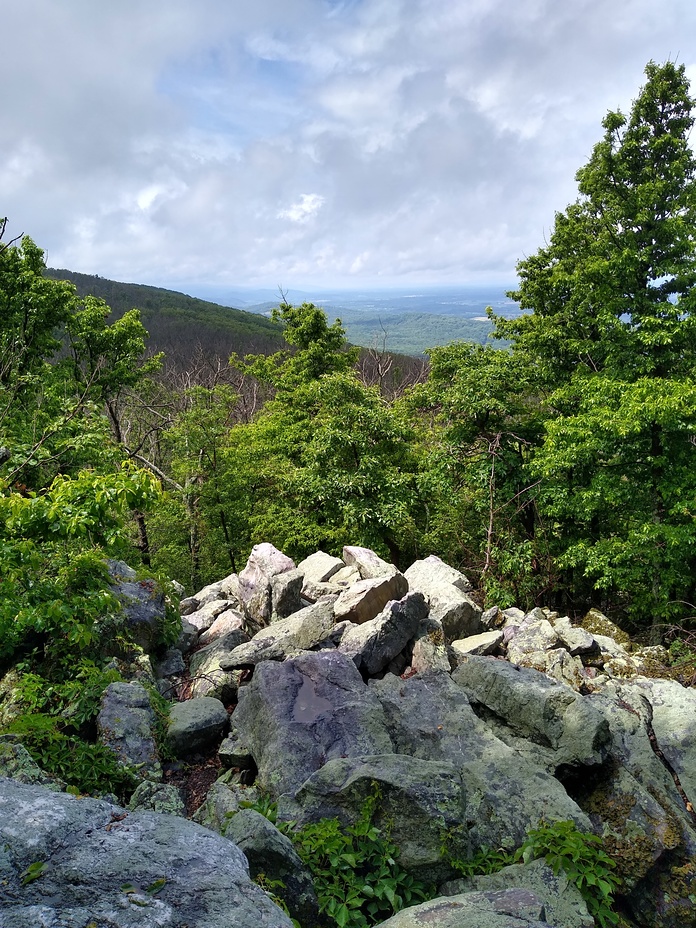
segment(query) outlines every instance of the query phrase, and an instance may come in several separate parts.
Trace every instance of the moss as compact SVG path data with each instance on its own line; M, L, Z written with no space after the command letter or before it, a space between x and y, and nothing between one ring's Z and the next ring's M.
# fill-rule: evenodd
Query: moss
M621 645L627 648L632 644L629 635L617 626L597 609L591 609L586 615L581 623L581 627L593 634L603 635L611 638Z

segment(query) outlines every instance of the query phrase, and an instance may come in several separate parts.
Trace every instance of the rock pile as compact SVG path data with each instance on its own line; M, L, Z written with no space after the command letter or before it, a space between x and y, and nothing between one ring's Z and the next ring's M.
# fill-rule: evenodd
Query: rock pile
M260 795L277 802L279 818L301 824L332 816L353 823L377 783L381 794L376 823L389 828L404 869L441 889L431 903L405 910L385 923L389 928L550 925L583 928L594 924L578 891L540 862L510 867L495 876L457 880L452 858L466 859L485 848L516 849L539 822L572 821L582 831L598 833L619 863L622 908L636 925L657 928L696 925L696 762L696 694L675 681L652 675L664 655L654 649L637 650L602 614L592 611L580 626L548 610L480 609L465 576L433 556L414 563L403 574L368 549L346 546L341 559L318 552L297 565L269 544L256 546L244 570L181 601L182 633L176 645L154 666L161 692L187 696L171 706L170 739L180 758L218 744L223 771L191 822L143 809L182 810L175 790L161 782L161 768L149 740L151 722L139 683L112 684L104 695L100 724L103 739L125 763L139 764L143 781L126 812L96 801L74 800L40 786L0 779L0 841L6 844L11 918L0 925L28 925L28 908L48 926L76 924L88 887L102 886L105 925L184 925L188 916L167 914L199 879L207 908L191 925L225 925L214 886L232 885L229 924L244 925L247 911L257 910L256 924L291 924L273 905L247 878L247 867L282 881L289 913L306 928L320 923L311 881L288 840L255 810L244 807ZM130 867L140 888L156 873L167 881L156 895L145 895L150 920L128 921L120 910L133 914L133 902L93 881L102 880L100 868L79 873L86 846L98 861L107 854L122 877ZM32 855L56 870L49 895L43 878L20 892L17 875ZM157 845L148 869L133 862L124 849L134 828L144 849ZM41 833L30 849L22 818L29 814ZM210 868L197 862L198 845L210 855ZM54 850L60 828L75 836ZM230 874L214 869L223 858L228 847ZM190 859L184 862L177 848L193 841ZM169 829L172 853L167 859L162 829ZM57 886L62 879L72 887L61 896Z

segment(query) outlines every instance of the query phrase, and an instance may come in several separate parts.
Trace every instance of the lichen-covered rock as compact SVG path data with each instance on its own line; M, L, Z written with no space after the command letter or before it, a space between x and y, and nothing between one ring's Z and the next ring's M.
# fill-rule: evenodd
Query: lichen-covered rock
M594 653L598 651L598 646L591 633L584 628L572 624L569 617L568 616L558 617L553 621L553 627L562 645L572 656L576 656Z
M613 639L616 643L625 647L630 646L630 636L620 628L597 609L592 608L585 616L581 623L581 627L594 636L599 635Z
M276 883L275 892L285 903L291 916L299 921L303 928L311 928L319 924L319 905L310 873L298 856L289 838L284 835L266 818L257 811L247 808L239 811L228 819L225 836L236 844L244 853L249 863L250 873L254 880L262 873L271 884Z
M327 598L302 609L285 619L277 621L262 629L248 642L235 647L220 657L220 665L223 670L232 670L242 667L252 666L267 660L281 660L291 653L316 647L330 636L334 628L333 598Z
M196 811L193 816L194 821L224 836L231 817L243 807L242 803L256 803L259 798L258 790L252 786L245 786L227 781L226 775L221 776L209 789L202 804Z
M508 645L507 657L510 662L516 664L521 664L527 656L537 652L550 650L557 647L559 639L552 625L545 619L534 621L529 624L520 626L518 632Z
M155 717L146 689L139 683L113 682L107 687L102 696L100 711L97 718L97 726L100 741L112 750L121 764L135 769L140 777L154 780L161 780L162 770L158 755L154 734Z
M552 869L542 858L526 864L515 864L505 867L496 873L463 878L452 881L438 888L440 895L450 896L479 891L497 891L513 887L530 891L543 903L546 921L551 925L561 928L594 928L595 923L580 892L574 884L570 882L562 870L555 875Z
M374 794L376 783L379 793L373 820L378 827L388 827L390 838L398 848L400 865L426 882L445 879L453 873L448 854L467 857L468 848L465 805L466 789L456 768L450 763L417 759L411 756L389 754L332 759L306 781L296 793L293 802L283 798L279 804L279 815L292 817L301 824L325 818L337 817L345 823L355 822L368 799ZM446 848L442 837L447 834L452 834L451 846Z
M149 578L136 581L130 569L124 574L122 562L108 561L112 581L111 588L119 602L121 613L119 619L126 627L130 638L148 653L158 645L161 633L165 623L166 607L164 592L156 580ZM104 643L108 651L109 645L105 639Z
M344 546L342 553L344 562L347 567L356 567L362 579L373 579L379 577L390 577L399 572L395 566L385 561L370 549L358 546ZM404 589L403 596L408 589Z
M544 916L544 908L541 900L530 891L525 889L510 888L505 890L482 892L474 892L448 897L439 897L431 901L403 909L395 915L380 924L377 928L551 928ZM565 926L554 926L554 928L565 928Z
M295 566L293 560L268 543L263 543L254 546L245 567L238 577L238 595L245 616L250 624L251 630L254 631L268 624L274 611L271 579L286 572L294 570Z
M171 784L157 783L150 781L143 781L132 794L127 807L129 811L152 811L160 813L180 816L184 817L186 812L185 805L180 790Z
M38 766L24 746L20 742L14 740L16 736L6 735L0 737L0 777L10 778L22 783L40 785L50 790L61 791L66 787L63 781L48 775Z
M147 812L131 812L100 800L74 797L0 778L0 922L4 928L26 928L101 925L111 928L181 928L185 925L209 928L293 928L290 920L249 877L246 857L229 841L181 817ZM46 864L37 879L22 884L22 875L30 865Z
M410 591L424 594L430 610L430 615L442 624L447 643L482 632L481 621L482 611L466 591L471 589L467 580L463 575L449 567L437 558L428 558L411 565L404 575L407 579Z
M169 716L168 735L172 749L179 758L202 751L220 741L227 730L229 722L227 711L220 700L210 697L199 697L172 705Z
M412 672L419 673L434 671L449 673L451 668L449 654L442 625L443 624L428 614L419 624L413 642L411 661Z
M214 640L198 650L191 656L189 664L191 683L191 696L195 698L207 696L216 698L226 704L235 703L241 676L239 671L227 671L221 665L221 661L225 659L232 649L248 641L248 635L241 628L234 628L223 636Z
M232 717L232 731L249 748L258 768L258 785L275 796L298 789L307 778L331 758L381 753L392 750L381 704L367 689L353 661L337 651L303 652L280 663L263 662L257 665L250 683L240 689L238 705Z
M402 600L390 602L377 618L348 629L342 636L338 649L352 659L360 671L370 675L374 675L385 669L415 635L421 622L429 613L422 593L408 593Z
M408 567L404 574L409 583L409 589L416 591L427 592L432 585L442 583L450 584L462 592L472 592L473 586L464 574L448 565L438 557L432 554L424 559L416 561Z

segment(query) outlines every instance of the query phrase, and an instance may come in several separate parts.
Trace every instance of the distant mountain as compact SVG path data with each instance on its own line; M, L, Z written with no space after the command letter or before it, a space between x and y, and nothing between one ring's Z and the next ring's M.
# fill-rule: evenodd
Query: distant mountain
M242 356L251 353L269 353L279 350L283 343L281 327L259 314L210 302L175 291L145 285L117 282L94 275L87 275L63 269L48 268L45 273L51 278L72 281L80 296L92 295L105 300L112 310L114 318L120 318L128 309L139 308L143 323L150 334L149 346L154 351L164 350L169 357L176 357L184 363L199 348L215 357L227 357L234 352Z

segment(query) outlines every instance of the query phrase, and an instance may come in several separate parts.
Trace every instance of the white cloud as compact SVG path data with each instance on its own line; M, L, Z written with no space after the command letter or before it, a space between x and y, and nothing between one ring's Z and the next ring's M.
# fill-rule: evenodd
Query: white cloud
M628 109L639 88L645 63L679 55L695 77L696 61L682 39L696 30L696 8L690 0L576 1L568 5L552 0L267 0L233 5L223 0L123 0L117 5L78 0L25 0L4 10L0 77L5 88L0 136L0 214L10 216L11 231L30 233L62 267L164 285L312 283L426 282L512 278L516 259L537 249L559 209L575 196L574 174L601 135L601 119L609 107Z

